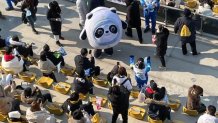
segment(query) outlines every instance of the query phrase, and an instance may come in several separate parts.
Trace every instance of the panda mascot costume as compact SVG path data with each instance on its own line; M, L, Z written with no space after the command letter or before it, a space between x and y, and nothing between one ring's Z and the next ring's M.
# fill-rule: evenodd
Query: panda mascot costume
M113 47L118 44L121 39L122 35L122 29L126 29L127 28L127 24L125 22L121 21L119 17L116 12L116 9L114 8L98 7L96 8L86 15L86 19L85 23L84 28L80 34L80 39L82 40L86 40L84 39L88 38L89 44L95 49L94 53L94 57L99 58L101 55L103 49L106 54L111 55L113 54Z

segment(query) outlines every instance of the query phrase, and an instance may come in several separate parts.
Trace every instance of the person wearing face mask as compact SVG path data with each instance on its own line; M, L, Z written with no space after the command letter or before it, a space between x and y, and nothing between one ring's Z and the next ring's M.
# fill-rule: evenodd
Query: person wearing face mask
M167 42L169 34L169 30L162 25L159 25L157 30L156 37L156 47L157 45L156 50L156 55L160 58L161 64L161 66L159 68L163 70L166 70L166 65L164 57L166 53L167 49Z

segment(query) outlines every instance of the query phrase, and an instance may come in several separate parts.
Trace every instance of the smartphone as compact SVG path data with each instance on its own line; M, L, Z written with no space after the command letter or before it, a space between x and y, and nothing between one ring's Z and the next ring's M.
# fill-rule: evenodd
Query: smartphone
M120 62L117 62L117 65L120 65Z
M92 50L89 50L89 54L93 53L92 52Z

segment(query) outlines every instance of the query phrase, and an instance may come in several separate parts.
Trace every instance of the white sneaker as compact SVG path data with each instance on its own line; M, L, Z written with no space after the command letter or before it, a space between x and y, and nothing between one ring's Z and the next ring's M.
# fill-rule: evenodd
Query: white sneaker
M162 66L159 66L159 69L165 71L167 70L167 68Z

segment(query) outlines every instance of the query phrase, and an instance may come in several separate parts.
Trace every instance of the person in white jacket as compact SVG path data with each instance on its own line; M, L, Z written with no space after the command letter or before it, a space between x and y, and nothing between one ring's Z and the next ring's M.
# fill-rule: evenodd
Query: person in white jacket
M80 27L84 26L86 17L86 15L88 12L88 4L87 0L77 0L76 3L77 8L79 16L80 21L79 25Z
M132 89L132 87L131 80L127 77L127 73L125 68L123 67L119 67L118 72L118 74L113 77L112 82L112 86L117 85L122 85L129 91L133 90Z
M212 105L209 105L207 108L206 113L200 116L197 122L198 123L218 123L218 118L215 117L216 109L216 107Z
M15 56L12 54L12 48L8 47L4 48L6 49L6 52L2 58L2 67L3 69L11 71L15 74L19 73L26 69L24 66L24 62L22 58Z

